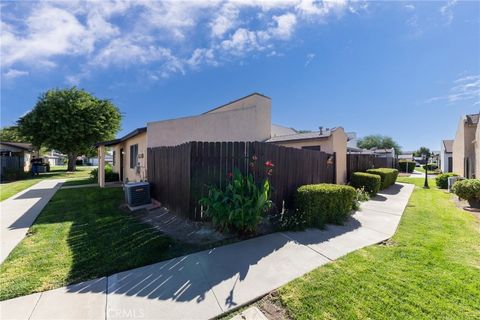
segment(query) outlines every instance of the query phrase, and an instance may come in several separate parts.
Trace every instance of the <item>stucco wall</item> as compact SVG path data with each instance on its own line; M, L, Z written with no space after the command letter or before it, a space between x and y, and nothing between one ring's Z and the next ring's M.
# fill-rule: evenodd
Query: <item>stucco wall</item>
M302 147L311 146L320 146L322 151L329 153L336 153L336 171L337 183L342 184L346 184L347 172L346 164L347 158L347 142L348 138L343 128L340 127L335 129L330 137L320 138L313 140L286 141L280 142L275 142L275 144L290 147L297 148L301 149Z
M475 171L478 170L478 164L477 166L478 157L476 157L476 145L475 140L477 132L477 125L467 125L465 121L465 117L462 117L459 123L455 137L453 145L453 172L462 176L471 177L475 176ZM467 174L465 164L467 158L469 162L469 171Z
M125 182L127 178L131 182L137 182L146 179L146 171L147 139L147 134L144 132L133 137L119 144L113 146L112 150L115 151L115 159L113 168L114 172L120 173L120 149L124 148L123 149L124 154L123 158L124 174L123 178ZM138 156L137 162L139 165L140 169L137 173L137 168L130 168L130 146L138 143Z
M234 103L198 116L161 121L147 123L148 147L167 146L172 146L191 141L263 141L270 138L271 114L271 99L258 95L253 95Z

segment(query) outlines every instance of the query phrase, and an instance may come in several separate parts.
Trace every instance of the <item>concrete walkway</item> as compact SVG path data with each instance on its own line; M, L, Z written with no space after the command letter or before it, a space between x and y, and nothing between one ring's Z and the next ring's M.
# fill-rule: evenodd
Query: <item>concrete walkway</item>
M396 184L362 205L362 210L355 213L344 226L330 226L325 230L313 229L301 232L285 232L272 234L196 253L75 285L0 302L1 319L130 319L134 318L147 319L206 319L214 317L252 301L310 271L359 248L381 242L391 237L395 232L414 186L406 184Z
M1 264L15 247L25 236L29 228L46 205L55 193L61 186L64 180L44 180L32 186L1 202L0 203L0 219L1 223L0 228L1 233L0 237L1 241L0 262Z

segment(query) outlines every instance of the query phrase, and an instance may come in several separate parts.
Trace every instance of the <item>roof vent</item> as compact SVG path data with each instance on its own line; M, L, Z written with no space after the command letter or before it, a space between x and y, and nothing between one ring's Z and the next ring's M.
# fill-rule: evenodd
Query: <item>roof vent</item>
M322 135L323 135L323 126L320 126L319 129L319 134Z

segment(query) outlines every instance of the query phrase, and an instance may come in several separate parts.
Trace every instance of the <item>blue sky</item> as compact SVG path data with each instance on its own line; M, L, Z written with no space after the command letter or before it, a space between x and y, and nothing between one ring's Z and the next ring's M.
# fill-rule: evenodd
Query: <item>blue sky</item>
M30 2L1 4L1 126L11 125L23 114L33 107L40 93L50 88L77 85L102 98L110 98L124 113L121 135L150 121L196 114L256 91L272 97L272 122L300 129L340 126L361 136L378 133L391 136L406 149L416 149L422 144L438 150L442 138L453 138L460 115L480 111L480 3L476 1L408 2L291 1L239 1L211 1L167 2Z

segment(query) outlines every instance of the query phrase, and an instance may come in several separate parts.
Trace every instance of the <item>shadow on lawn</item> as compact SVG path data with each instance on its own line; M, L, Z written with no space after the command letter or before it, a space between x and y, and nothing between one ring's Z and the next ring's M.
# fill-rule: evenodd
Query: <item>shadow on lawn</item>
M227 288L230 293L224 301L219 301L223 308L231 308L237 306L238 292L237 287L239 282L243 281L253 266L285 246L297 242L282 233L275 233L212 249L199 252L131 270L118 273L108 277L108 293L113 295L132 296L157 300L200 303L206 299L209 291L219 284L223 289ZM109 259L103 259L101 251L87 259L82 256L92 250L85 248L84 241L90 237L98 236L105 233L109 230L125 227L120 221L112 221L105 225L99 225L93 230L72 226L69 242L75 253L74 257L75 265L72 271L72 280L80 275L83 279L87 275L82 273L82 269L88 269L90 264L100 262L110 264L120 263L123 269L128 269L128 261L138 259L137 265L146 264L165 259L166 255L157 254L159 251L167 249L165 245L155 246L153 237L160 237L148 232L137 230L128 234L130 238L123 241L120 248L110 248L122 257L108 252ZM314 233L301 241L302 245L316 244L355 230L361 226L360 222L351 217L344 226L336 226ZM87 282L83 284L68 287L68 292L76 293L93 292L103 292L105 288ZM281 257L285 265L269 267L273 273L282 268L290 268L298 264L297 257L293 255ZM115 268L107 268L97 275L112 274ZM140 246L148 242L152 244L146 250L142 250ZM143 251L140 259L134 252ZM126 235L117 234L116 237L125 237ZM273 274L265 274L266 279ZM115 240L107 237L113 244ZM289 272L296 273L295 269ZM95 274L91 273L90 278Z

